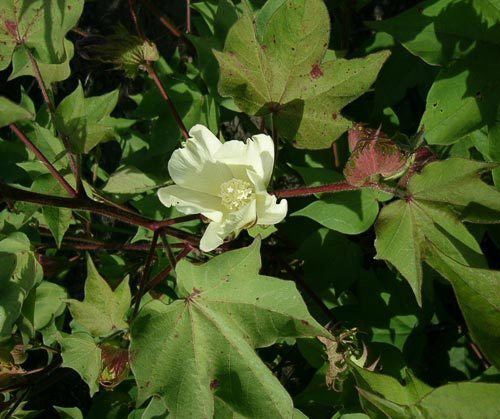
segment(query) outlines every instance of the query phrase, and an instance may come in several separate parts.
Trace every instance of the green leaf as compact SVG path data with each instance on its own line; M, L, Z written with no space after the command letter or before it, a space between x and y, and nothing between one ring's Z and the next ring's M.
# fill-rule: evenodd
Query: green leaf
M105 185L102 190L105 192L113 194L138 194L152 189L159 186L161 182L153 176L147 174L132 166L124 166L112 174Z
M42 281L38 287L34 290L35 294L34 313L34 321L33 323L35 330L40 330L48 325L52 321L63 313L66 307L65 301L68 297L66 290L62 287L51 282L46 281Z
M319 200L313 202L302 209L292 214L292 216L305 216L317 222L326 227L340 232L346 234L358 234L368 229L375 222L379 208L376 196L371 190L359 190L357 191L347 191L338 193L331 195L326 194ZM292 166L301 175L308 186L317 186L327 182L332 183L345 180L340 174L332 170L319 168L311 168Z
M449 159L428 164L421 173L413 176L408 185L409 198L391 203L383 208L376 224L376 242L377 258L386 260L396 267L410 284L420 305L421 303L422 273L422 261L432 250L431 244L462 264L475 267L485 267L485 261L478 243L459 220L455 212L450 209L450 205L460 209L474 205L498 207L493 198L499 192L481 182L477 174L479 170L492 167L488 164L460 159Z
M471 335L489 361L497 367L500 367L500 313L500 271L472 268L461 263L438 249L434 249L427 256L426 261L437 271L451 282Z
M76 153L87 153L100 143L113 139L115 136L115 127L114 118L109 116L117 104L119 93L118 89L104 95L85 98L82 86L79 84L73 93L68 96L57 106L55 123L59 131L68 138L71 149Z
M87 384L89 388L91 396L99 390L98 380L101 370L101 351L89 334L80 332L69 335L64 334L60 339L61 349L61 355L63 359L63 367L70 368L76 371Z
M43 80L47 83L63 80L68 77L70 73L69 62L73 55L73 46L71 42L65 39L67 32L75 26L83 10L84 0L1 0L0 5L0 24L3 28L0 32L0 70L5 70L13 60L13 72L11 79L25 74L33 75L33 69L28 65L29 61L26 49L30 49L39 65Z
M391 376L378 373L362 368L351 362L351 367L357 383L360 388L366 391L380 394L382 397L400 405L409 405L414 404L434 390L429 386L416 378L409 370L405 370L405 377L406 385L403 385L397 380Z
M293 283L259 275L260 266L259 241L255 241L250 247L225 253L202 265L194 265L182 260L177 267L177 293L182 299L166 305L156 299L144 306L132 327L131 337L132 367L139 389L139 403L156 394L164 396L171 417L210 417L222 415L253 417L293 417L293 406L290 396L256 354L254 348L271 346L280 337L309 337L330 335L309 314ZM150 374L152 365L156 374Z
M466 56L475 48L479 46L486 46L490 48L500 45L500 29L498 22L500 15L500 10L494 1L470 0L466 1L456 0L427 0L404 12L395 17L379 22L369 22L369 27L391 35L400 42L412 53L420 57L428 63L434 65L444 65L453 60Z
M16 233L0 241L0 286L1 290L0 297L0 340L11 335L12 329L20 314L23 302L35 284L41 280L42 276L42 270L33 253L24 247L28 239L21 233ZM18 245L22 243L22 248Z
M62 407L54 406L54 408L58 413L60 417L60 419L84 419L81 411L79 408L75 407L67 408L69 407Z
M483 47L472 52L466 57L453 63L448 67L441 70L430 90L427 97L426 109L421 121L421 125L425 130L425 138L429 144L451 144L456 142L466 135L486 125L494 123L498 108L498 97L500 93L500 84L498 80L498 75L500 71L500 45L495 48Z
M467 221L480 222L500 222L500 192L493 187L481 181L480 174L498 166L495 164L458 158L452 158L442 161L430 163L426 166L422 175L413 177L409 186L409 192L417 199L432 201L452 205L464 214Z
M4 97L0 97L0 128L11 124L21 120L33 119L34 115L23 107L15 103Z
M450 144L456 142L462 137L487 124L493 122L498 108L497 98L500 93L500 86L497 75L500 70L499 62L500 52L500 28L498 24L500 17L500 8L493 2L478 0L463 1L455 0L428 0L395 17L381 22L372 22L369 26L383 32L389 33L411 52L432 65L450 65L440 72L427 97L427 106L420 125L425 128L427 142L434 144Z
M264 115L275 111L275 118L280 134L300 148L326 148L350 127L350 122L340 115L341 109L368 90L389 54L384 51L361 59L324 61L328 46L330 27L328 12L322 0L287 0L279 2L268 2L254 19L250 11L246 7L241 18L229 29L223 52L214 51L220 67L219 93L231 97L243 112L253 115Z
M107 336L116 331L127 329L126 315L130 305L131 296L127 278L113 291L97 270L90 256L87 256L87 278L85 284L85 297L82 302L75 300L70 300L70 311L76 324L83 327L95 337Z
M360 387L359 391L365 411L372 417L381 418L389 417L394 419L417 418L443 418L454 417L467 418L477 417L479 405L481 410L480 417L491 418L496 417L500 407L497 395L500 390L500 384L468 382L453 383L432 389L420 382L413 377L405 387L390 377L358 368L354 371L357 382Z
M378 214L378 203L374 195L371 191L363 190L361 191L348 191L338 193L331 197L326 197L321 200L315 201L304 208L292 214L292 216L304 216L313 220L330 229L346 234L358 234L368 230L375 221Z

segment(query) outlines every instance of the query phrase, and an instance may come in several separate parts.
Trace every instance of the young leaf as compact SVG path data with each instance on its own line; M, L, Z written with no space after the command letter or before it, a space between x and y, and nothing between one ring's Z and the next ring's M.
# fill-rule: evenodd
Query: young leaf
M109 116L117 104L119 93L118 89L104 95L86 98L80 83L75 90L61 102L57 108L56 113L55 123L59 131L68 138L72 150L76 153L87 153L100 143L113 139L115 135L115 129L114 118Z
M82 326L94 336L97 337L107 336L116 331L127 329L126 314L129 308L131 297L130 290L127 279L123 280L114 291L110 287L97 270L90 256L87 256L87 278L85 284L85 297L83 301L71 300L69 308L74 320L78 325Z
M220 65L219 93L223 96L231 96L242 111L252 115L264 115L274 112L280 134L300 148L322 149L328 147L350 126L350 122L340 115L340 109L364 93L371 85L389 54L384 51L361 59L324 61L328 46L330 29L328 12L322 0L286 0L277 4L271 1L265 5L255 19L246 7L242 16L229 30L223 52L213 51Z
M195 265L182 261L177 266L178 294L182 299L166 305L155 299L144 307L131 328L131 366L138 384L140 404L154 394L164 397L171 417L210 417L224 415L255 417L294 417L291 397L256 354L254 348L270 346L280 337L309 337L330 335L309 314L293 283L259 275L260 263L259 241L255 241L253 245L243 249L224 253L203 265Z
M13 71L12 78L22 75L34 75L29 59L27 50L31 50L40 67L41 72L45 82L52 82L66 79L70 73L69 62L73 55L74 48L71 42L65 39L67 32L75 26L83 10L84 0L0 0L0 70L5 70L13 60Z
M74 369L89 386L91 396L99 390L98 380L101 370L101 351L89 334L82 332L78 332L70 335L64 334L60 337L61 353L64 367Z
M4 97L0 97L0 128L21 120L32 119L34 115L23 107L14 103L8 99Z

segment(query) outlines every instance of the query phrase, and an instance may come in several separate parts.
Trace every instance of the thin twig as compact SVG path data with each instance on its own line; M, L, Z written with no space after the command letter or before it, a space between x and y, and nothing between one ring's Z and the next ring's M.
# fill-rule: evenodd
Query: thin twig
M131 14L132 20L136 29L136 31L138 35L143 41L146 39L143 32L138 20L137 13L135 7L135 0L128 0L129 8Z
M148 292L160 283L165 279L166 279L173 269L175 269L175 265L169 265L169 266L157 274L147 285L144 290L144 294ZM188 245L179 253L175 259L176 264L181 260L187 256L193 249L192 247Z
M53 165L44 155L15 124L10 124L9 126L12 132L24 143L26 147L30 149L35 155L46 167L52 175L68 193L71 196L75 197L78 195L77 192L66 180Z
M158 75L154 69L152 63L149 62L144 65L149 75L157 87L161 95L167 103L178 126L185 140L189 140L189 134L178 112L170 98L163 84Z
M155 16L159 19L159 20L174 36L179 38L183 36L183 34L176 26L173 22L164 15L161 12L157 7L148 0L140 0L149 11Z
M132 319L135 318L139 310L141 299L144 294L144 290L146 285L149 280L149 277L154 256L155 253L160 231L158 230L154 232L154 233L149 252L146 261L144 269L143 274L139 282L135 299L135 303L133 312Z
M399 196L399 191L394 188L385 185L373 183L369 183L359 186L352 185L347 182L340 182L336 183L311 187L306 187L291 189L274 191L273 194L280 198L303 197L321 193L334 193L358 190L363 188L374 189L389 193L394 194Z
M45 84L38 64L31 51L28 48L27 51L34 74L35 78L40 89L44 100L54 121L55 121L55 115L56 111L55 106L49 94ZM82 182L79 162L77 157L70 150L68 139L64 135L60 135L60 137L66 150L71 169L75 178L76 186L76 191L79 196L83 196L84 190Z
M8 200L29 202L46 206L55 206L90 212L109 217L114 218L128 224L136 226L140 226L153 231L161 229L165 229L165 233L177 237L184 237L193 241L193 236L186 232L174 229L169 226L190 220L197 219L199 215L191 215L160 221L152 220L137 214L124 211L119 208L114 207L97 202L85 197L81 197L69 198L42 194L13 187L0 182L0 200Z
M191 33L191 15L190 0L186 0L186 32L187 34Z
M176 262L175 255L174 255L166 234L161 230L160 231L160 236L163 246L164 249L170 264L175 269Z

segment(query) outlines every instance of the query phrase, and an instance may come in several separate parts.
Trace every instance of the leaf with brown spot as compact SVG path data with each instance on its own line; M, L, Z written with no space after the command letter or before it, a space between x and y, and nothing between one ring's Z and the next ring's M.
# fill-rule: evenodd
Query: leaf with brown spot
M279 418L290 418L295 416L292 400L279 381L257 355L254 349L270 346L279 338L298 337L331 336L310 315L293 282L259 275L261 265L259 240L249 247L224 253L199 266L182 260L177 267L177 293L181 299L167 305L155 300L145 305L132 325L131 336L131 348L136 355L130 364L139 388L138 404L155 395L163 396L171 418L221 417L230 413L232 417ZM183 299L191 295L194 288L201 292L187 304Z
M222 96L231 97L243 112L253 115L264 115L274 112L279 134L299 148L319 149L327 148L351 126L351 122L340 115L340 110L368 90L390 53L384 51L361 58L349 60L339 59L324 61L330 35L330 20L327 8L322 0L285 0L281 2L267 2L254 19L252 12L245 8L242 16L229 30L223 52L213 51L220 65L219 91Z

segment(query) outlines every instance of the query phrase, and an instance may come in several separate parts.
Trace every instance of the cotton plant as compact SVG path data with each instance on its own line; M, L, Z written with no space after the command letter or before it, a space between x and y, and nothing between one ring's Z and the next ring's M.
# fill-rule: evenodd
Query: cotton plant
M284 198L278 202L275 196L266 191L271 179L274 163L274 143L270 136L263 134L253 136L244 142L233 140L222 143L209 129L202 125L195 125L189 132L190 137L181 148L174 151L168 163L168 171L175 184L159 189L158 194L160 201L167 207L175 206L183 214L202 214L209 222L200 243L200 249L207 252L216 249L228 238L235 237L244 229L257 225L274 225L283 220L287 212L287 202Z

